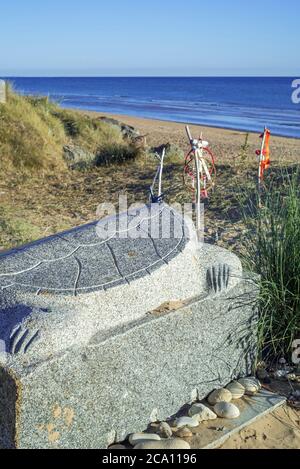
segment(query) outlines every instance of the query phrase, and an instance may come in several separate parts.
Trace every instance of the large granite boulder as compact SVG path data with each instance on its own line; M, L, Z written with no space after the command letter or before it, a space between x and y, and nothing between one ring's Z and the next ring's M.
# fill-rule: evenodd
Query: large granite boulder
M98 119L99 121L104 122L119 129L124 138L134 140L140 137L140 135L139 131L132 126L125 124L124 123L117 120L116 119L105 116L100 116Z
M202 398L215 388L225 385L232 380L249 374L255 351L255 334L256 314L254 306L256 290L251 279L244 277L239 259L227 251L205 244L199 244L192 224L164 204L152 208L142 207L137 218L135 213L125 214L75 229L0 255L0 340L4 346L0 355L0 448L104 448L134 431L143 430L149 422L167 418L187 402Z
M90 168L95 166L96 156L92 153L83 149L77 145L65 145L63 148L63 155L64 159L67 163L68 167L71 169L76 169L81 170Z

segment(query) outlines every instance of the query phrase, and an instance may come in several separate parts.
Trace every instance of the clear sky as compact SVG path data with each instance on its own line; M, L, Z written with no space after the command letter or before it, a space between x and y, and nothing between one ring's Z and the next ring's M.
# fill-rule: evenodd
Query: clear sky
M0 0L0 75L5 76L97 76L156 75L160 76L177 75L281 75L300 76L300 0L105 0Z

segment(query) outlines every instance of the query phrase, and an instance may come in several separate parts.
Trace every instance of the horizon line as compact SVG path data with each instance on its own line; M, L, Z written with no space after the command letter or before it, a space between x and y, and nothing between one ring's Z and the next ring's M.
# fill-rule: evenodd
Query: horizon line
M292 78L296 76L299 77L299 73L294 75L2 75L2 78L64 78Z

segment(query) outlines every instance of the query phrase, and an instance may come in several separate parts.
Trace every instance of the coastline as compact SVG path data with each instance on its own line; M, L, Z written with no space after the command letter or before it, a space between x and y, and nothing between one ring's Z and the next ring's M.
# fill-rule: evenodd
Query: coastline
M106 117L111 118L132 126L138 130L140 134L146 136L147 144L151 146L159 146L168 143L173 143L185 150L189 147L184 126L188 124L193 135L198 138L202 131L204 139L209 141L210 145L215 151L217 157L223 161L230 160L237 158L241 151L241 147L245 144L246 135L248 135L247 152L250 159L253 155L253 162L256 161L255 151L260 147L260 133L252 132L200 125L155 119L151 119L122 114L118 114L85 110L71 109L82 114L89 115L96 117ZM281 163L285 161L289 162L300 163L300 138L271 135L271 156L272 160Z
M242 134L252 134L257 135L259 131L251 130L247 130L240 127L231 126L226 127L226 126L211 125L199 123L192 122L187 119L186 121L173 119L164 119L152 117L139 116L131 114L122 113L118 113L102 111L95 111L87 109L71 107L66 107L62 106L63 108L68 109L82 113L87 113L93 115L101 115L114 118L121 121L125 119L127 120L140 121L144 121L162 123L175 124L183 126L188 125L191 127L200 127L204 129L211 129L224 131L231 132L238 132ZM282 134L275 132L271 132L274 137L281 138L298 141L300 142L300 137L290 136Z

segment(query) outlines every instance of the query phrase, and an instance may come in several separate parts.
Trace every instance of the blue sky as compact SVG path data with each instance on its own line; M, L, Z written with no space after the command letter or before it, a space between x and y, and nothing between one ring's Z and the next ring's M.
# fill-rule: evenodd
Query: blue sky
M1 51L0 56L0 76L61 76L78 75L82 76L171 75L279 75L300 76L300 4L299 0L125 0L9 0L0 0L1 25L0 30Z

